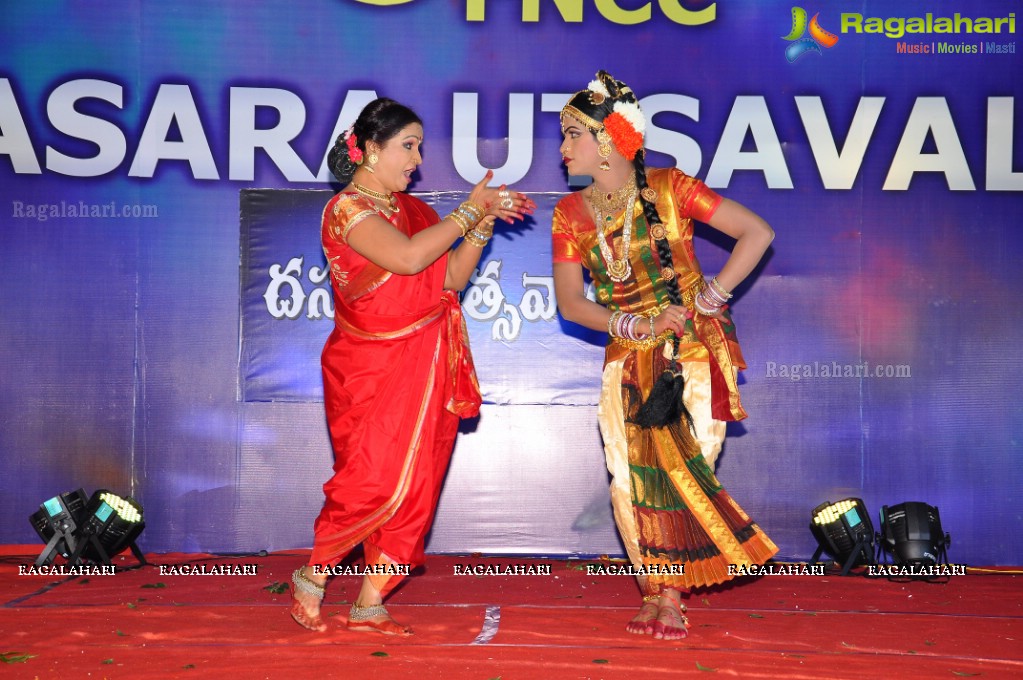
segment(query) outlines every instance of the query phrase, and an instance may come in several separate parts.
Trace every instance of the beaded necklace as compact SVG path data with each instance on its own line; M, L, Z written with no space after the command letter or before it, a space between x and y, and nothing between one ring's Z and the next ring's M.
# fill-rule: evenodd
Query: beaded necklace
M609 275L612 281L623 282L631 275L631 265L628 258L632 234L634 208L637 196L637 186L634 173L623 186L610 193L597 192L592 185L588 197L595 216L596 232L599 248ZM620 258L616 257L604 233L605 229L613 223L615 216L625 208L625 216L622 240L622 254Z

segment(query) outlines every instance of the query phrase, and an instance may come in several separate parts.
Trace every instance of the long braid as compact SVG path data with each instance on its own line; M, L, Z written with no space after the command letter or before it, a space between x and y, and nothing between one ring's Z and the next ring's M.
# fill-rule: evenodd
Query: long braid
M673 268L673 258L668 240L665 233L665 237L654 241L663 272L671 271L670 277L662 276L670 302L679 306L683 305L682 295ZM646 176L644 153L640 152L636 156L633 162L636 173L636 181L641 203L648 226L651 230L655 224L663 224L654 202L643 196L643 190L649 187Z
M689 429L689 433L678 432L679 436L689 441L688 434L695 431L694 420L683 402L684 384L682 370L677 361L680 339L676 334L672 341L673 345L672 358L668 367L658 378L646 400L638 410L633 420L643 428L672 426L684 420ZM635 157L633 163L636 170L636 181L641 203L649 230L653 233L659 231L662 238L655 238L654 242L662 268L660 278L665 287L670 302L675 305L683 306L682 296L674 270L670 243L654 201L643 195L645 189L649 188L646 177L644 154L641 150ZM655 230L655 224L661 228Z

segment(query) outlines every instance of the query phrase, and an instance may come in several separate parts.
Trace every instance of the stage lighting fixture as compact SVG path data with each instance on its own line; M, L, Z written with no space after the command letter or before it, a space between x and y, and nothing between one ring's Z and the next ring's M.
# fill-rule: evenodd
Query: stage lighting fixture
M826 502L814 508L810 529L818 543L818 548L811 559L811 563L817 563L822 553L826 552L833 556L836 562L842 564L841 575L847 575L853 566L875 564L873 553L874 530L864 503L860 498L849 498L834 503Z
M940 564L947 564L947 549L951 541L950 536L942 531L938 508L922 502L905 502L894 506L883 506L880 515L881 523L880 546L892 556L894 564L917 569L930 567Z
M123 497L106 490L99 490L93 493L86 506L78 533L78 544L69 561L73 564L81 558L98 564L109 565L113 557L130 548L140 563L145 564L145 558L134 542L145 527L141 505L131 497Z
M64 493L49 499L40 505L40 509L31 515L29 519L37 534L47 544L34 563L36 568L52 563L53 559L59 554L68 559L75 550L77 542L75 533L84 514L87 498L83 489Z
M40 509L30 516L30 522L46 545L35 562L35 568L51 564L57 555L63 556L71 567L81 566L84 562L110 566L111 558L130 548L140 563L146 564L144 557L134 541L145 527L141 505L131 497L123 497L106 490L98 490L89 498L82 489L57 495L40 505Z

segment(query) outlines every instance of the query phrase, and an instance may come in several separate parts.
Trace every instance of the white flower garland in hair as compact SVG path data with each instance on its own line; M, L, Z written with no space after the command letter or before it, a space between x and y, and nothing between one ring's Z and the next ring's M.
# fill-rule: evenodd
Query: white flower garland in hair
M600 94L606 97L610 98L610 94L602 82L598 79L594 79L587 85L589 90Z
M646 124L645 117L637 104L632 102L623 102L619 101L614 103L613 107L613 111L619 114L628 121L633 128L641 135L645 136L645 132Z

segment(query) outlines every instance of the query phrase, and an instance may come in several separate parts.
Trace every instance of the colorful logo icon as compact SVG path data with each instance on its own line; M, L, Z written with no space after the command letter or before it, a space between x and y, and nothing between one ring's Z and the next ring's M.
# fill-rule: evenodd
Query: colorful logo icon
M807 22L807 13L802 7L792 7L792 27L790 33L782 38L791 43L785 50L786 59L791 63L810 51L822 54L821 47L832 48L838 41L838 36L822 28L818 21L819 13L815 14L809 22ZM803 37L808 29L810 37Z

